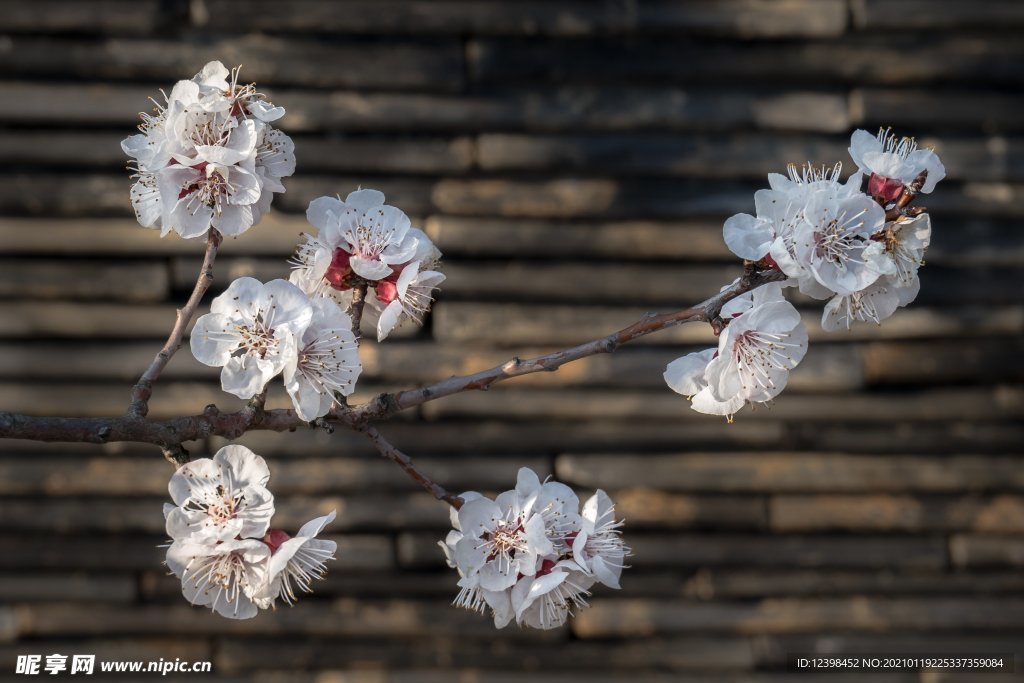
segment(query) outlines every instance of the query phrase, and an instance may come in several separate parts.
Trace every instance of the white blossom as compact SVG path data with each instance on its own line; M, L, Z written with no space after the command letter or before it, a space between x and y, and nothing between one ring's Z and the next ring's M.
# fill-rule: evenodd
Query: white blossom
M352 319L332 301L324 298L316 298L311 301L312 311L311 321L299 339L297 353L288 356L283 375L286 388L293 401L296 411L303 420L311 421L328 413L335 399L335 393L345 396L351 395L362 370L356 338L351 329Z
M324 576L326 572L325 562L333 560L337 547L337 542L316 538L324 527L336 518L335 510L328 514L305 523L294 537L279 529L270 529L263 540L272 553L269 559L264 583L254 596L254 600L260 608L266 609L274 605L275 600L279 598L290 606L297 600L296 588L307 593L312 592L311 582Z
M588 590L595 582L594 578L581 571L576 563L571 561L552 562L547 560L536 575L520 579L511 590L511 603L515 613L517 623L541 630L548 630L562 626L574 611L588 606L586 599L590 594Z
M254 598L266 580L271 549L259 539L231 539L214 543L203 543L187 540L175 540L167 550L166 563L172 573L182 581L182 592L186 599L194 605L206 606L225 617L236 619L248 619L259 613Z
M384 204L384 194L376 190L360 189L349 194L344 201L331 197L321 197L312 201L307 210L307 220L318 229L318 236L307 235L296 256L297 281L305 283L309 292L330 287L337 289L348 289L362 281L372 282L384 279L395 272L395 266L411 262L417 251L418 239L409 233L411 225L409 219L399 208Z
M938 182L946 176L945 167L932 149L920 149L913 138L905 137L899 138L888 129L880 129L877 135L873 136L865 130L857 130L852 135L849 153L862 172L869 177L868 193L888 203L897 199L905 186L910 184L925 170L928 174L920 192L931 193Z
M399 325L408 319L420 325L433 302L433 292L439 284L445 280L445 275L435 270L421 270L421 262L413 261L404 267L396 282L382 281L375 286L371 307L378 311L377 332L378 341L382 341Z
M888 277L882 277L863 290L847 295L836 295L825 304L821 323L823 330L830 331L849 328L853 322L873 322L877 324L891 316L901 305L900 288Z
M213 457L194 460L182 466L171 477L168 488L174 505L167 510L166 519L167 534L173 539L200 542L226 541L237 537L250 538L265 535L274 511L274 498L265 487L269 479L269 470L263 458L241 445L229 445L220 449Z
M807 333L796 309L782 297L780 284L773 283L758 288L732 301L731 306L722 308L723 318L728 317L728 325L720 334L718 348L690 354L669 364L664 376L669 387L681 394L692 397L691 408L704 413L731 417L748 402L766 402L778 395L787 384L789 371L797 365L806 353Z
M864 252L872 235L882 229L885 223L884 211L879 204L863 194L840 200L826 192L818 191L810 196L790 237L777 239L772 245L771 254L782 271L800 282L802 292L818 298L825 298L833 293L848 294L864 289L880 275L865 262Z
M463 507L450 515L453 529L440 544L449 566L458 569L460 590L453 604L482 613L491 608L496 628L502 628L514 620L521 625L543 629L559 627L573 611L587 605L588 589L598 581L617 588L625 556L630 553L618 534L622 523L615 520L611 500L600 491L586 503L581 517L578 498L569 487L554 481L541 481L531 469L520 468L515 489L503 493L493 501L475 492L462 493Z
M620 589L619 581L624 565L624 560L631 550L623 543L620 530L624 522L615 519L614 504L604 491L599 490L584 503L581 516L581 529L572 541L572 559L583 571L610 588Z
M464 503L458 513L463 536L455 545L455 560L461 574L471 579L478 578L480 587L487 590L502 590L513 586L519 575L530 576L536 573L541 557L553 553L554 547L546 532L544 517L533 510L533 500L521 501L514 490L500 494L496 500L483 497Z
M918 271L924 261L924 254L930 243L931 235L931 224L929 215L925 213L913 218L903 218L885 225L884 229L874 237L864 250L864 257L870 268L883 275L889 276L893 282L903 287L911 287L918 276Z
M248 276L234 280L224 293L213 300L210 312L197 320L190 339L191 349L197 360L209 366L222 367L221 382L223 390L241 398L250 398L261 392L269 380L283 370L297 353L298 340L309 325L312 317L312 307L308 297L298 288L283 279L264 284Z
M815 167L810 164L800 167L791 164L788 169L788 176L772 173L768 176L771 189L756 191L755 196L755 215L737 214L727 219L722 230L727 247L740 258L756 261L768 256L770 248L778 238L791 244L793 233L803 217L806 206L812 196L822 193L838 201L859 195L862 176L858 173L853 174L845 183L840 182L841 164L830 167Z
M122 141L122 149L133 159L136 180L130 196L141 226L161 229L162 236L173 230L186 238L200 237L211 227L226 235L237 235L247 230L269 210L273 193L285 191L280 179L295 172L294 145L288 136L269 125L285 112L265 101L252 85L238 85L238 70L230 72L219 62L210 62L191 80L180 80L156 107L155 115L142 114L141 132Z

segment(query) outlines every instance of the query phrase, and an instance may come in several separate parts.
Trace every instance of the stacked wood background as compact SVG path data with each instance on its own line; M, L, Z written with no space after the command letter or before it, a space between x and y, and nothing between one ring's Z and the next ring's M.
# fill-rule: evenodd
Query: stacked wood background
M723 217L753 208L752 193L789 162L845 160L850 129L891 125L937 147L950 174L932 198L935 232L919 300L884 325L824 336L816 324L821 307L803 300L814 344L785 394L771 407L744 411L733 425L697 414L660 379L665 362L714 340L706 327L683 326L610 356L431 404L381 429L452 490L509 488L522 464L588 491L603 486L617 499L635 555L620 592L601 590L570 627L551 633L492 629L486 619L448 607L456 588L437 547L449 513L350 433L250 434L242 440L269 459L280 522L293 528L315 513L337 508L338 559L313 598L239 624L187 605L161 567L162 504L170 469L153 448L0 443L0 680L13 676L15 654L93 652L102 658L210 660L223 681L520 681L522 670L570 681L782 681L787 652L1020 652L1024 636L1024 300L1021 288L1024 269L1024 4L1014 0L863 0L575 1L367 0L234 3L228 0L4 1L0 38L0 409L47 414L115 415L126 410L129 386L155 352L195 277L202 245L145 231L133 222L120 140L130 133L147 98L215 58L236 65L289 112L282 125L297 141L298 171L269 219L222 250L216 287L240 275L283 277L310 198L366 186L380 188L432 235L446 255L447 282L427 326L367 349L360 395L479 369L512 355L582 341L625 325L646 311L678 308L714 292L738 272L720 237ZM182 352L156 388L153 415L191 414L211 402L231 407L213 372ZM878 683L973 681L972 674L875 674ZM833 674L802 674L801 682L849 680ZM192 454L209 455L220 443L196 443Z

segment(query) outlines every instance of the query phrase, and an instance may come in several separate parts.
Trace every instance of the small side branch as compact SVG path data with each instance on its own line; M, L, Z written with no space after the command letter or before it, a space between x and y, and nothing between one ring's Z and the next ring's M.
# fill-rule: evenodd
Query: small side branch
M524 360L517 357L499 365L470 375L456 376L421 388L383 394L364 404L353 407L349 413L350 421L357 423L381 419L432 400L471 390L484 390L501 381L528 374L555 371L563 365L589 356L613 352L620 346L633 340L678 324L698 321L711 322L716 319L723 305L732 299L765 284L785 280L786 276L776 269L757 269L756 264L748 264L744 275L733 285L694 307L670 313L647 316L627 327L601 338L570 348Z
M887 221L893 221L905 216L916 216L926 211L926 208L920 206L908 208L909 204L915 199L920 192L927 178L928 172L924 170L908 185L904 187L894 206L886 211L885 217Z
M152 393L152 385L156 381L171 358L181 346L184 334L202 298L213 281L213 266L222 238L219 232L212 228L208 232L206 251L195 286L186 304L177 311L176 321L166 342L163 347L131 390L131 400L128 410L129 417L144 417L148 412L148 403Z
M352 300L350 310L352 325L352 332L358 342L361 338L360 328L363 311L365 306L368 287L365 283L352 288Z
M461 498L452 494L435 482L415 465L409 456L402 452L384 438L377 429L369 425L362 425L356 428L367 437L375 446L382 456L390 460L400 467L414 480L437 499L447 503L457 510L462 506L463 502Z

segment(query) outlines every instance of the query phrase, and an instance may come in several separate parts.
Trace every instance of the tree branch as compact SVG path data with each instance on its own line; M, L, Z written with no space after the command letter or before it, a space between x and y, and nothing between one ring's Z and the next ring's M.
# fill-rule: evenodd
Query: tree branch
M723 305L732 299L765 284L786 280L786 276L778 270L758 270L749 262L744 276L731 286L694 307L671 313L647 316L627 327L601 338L577 346L525 360L515 357L500 365L470 375L456 376L421 388L382 394L368 402L352 408L351 417L362 422L387 418L401 411L443 397L470 390L486 390L493 384L519 376L541 372L553 372L563 365L593 355L613 352L620 346L633 340L678 324L697 321L714 322Z
M368 287L366 283L353 287L352 292L352 300L350 308L350 313L352 324L352 332L358 343L361 338L361 334L360 330L363 311L365 304Z
M919 207L907 208L910 203L916 198L927 179L928 172L924 169L909 185L905 186L894 206L886 211L885 217L886 221L893 221L905 216L916 216L926 211L926 207Z
M158 378L166 365L182 344L183 336L202 298L213 281L213 266L222 238L219 232L211 227L208 232L206 251L195 286L186 304L177 311L176 321L165 344L131 390L131 400L128 410L129 417L144 417L148 412L148 402L152 393L152 385Z
M445 502L457 510L461 508L463 500L459 497L452 494L435 482L415 465L410 457L398 449L384 438L377 429L369 425L363 424L354 429L364 434L372 442L383 457L387 458L403 469L407 474L438 500Z
M593 355L614 352L620 345L678 324L699 321L714 323L723 305L732 299L763 285L784 280L786 276L777 270L761 268L761 264L747 263L744 274L737 282L696 306L679 311L658 315L651 314L616 332L583 344L526 360L515 358L495 367L465 376L457 376L421 388L380 395L366 403L352 407L341 405L318 422L322 424L339 423L364 433L379 446L388 443L367 423L388 418L403 410L464 391L485 389L498 382L532 373L556 370L563 365ZM232 440L252 430L291 431L308 424L291 409L263 410L259 397L240 411L224 414L214 405L207 406L202 414L158 421L131 414L117 418L46 417L0 412L0 438L15 438L49 442L84 442L88 443L137 442L158 445L171 463L187 462L188 456L180 446L184 442L218 435ZM411 473L417 471L396 448L383 453ZM420 483L432 484L425 476Z

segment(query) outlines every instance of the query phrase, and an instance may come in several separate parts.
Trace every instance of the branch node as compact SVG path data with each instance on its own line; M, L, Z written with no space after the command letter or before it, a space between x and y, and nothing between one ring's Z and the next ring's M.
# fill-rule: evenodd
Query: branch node
M97 431L97 437L101 443L106 443L109 439L112 433L111 425L102 425Z
M165 446L161 448L164 458L177 468L179 468L191 461L188 451L179 443L171 446Z

